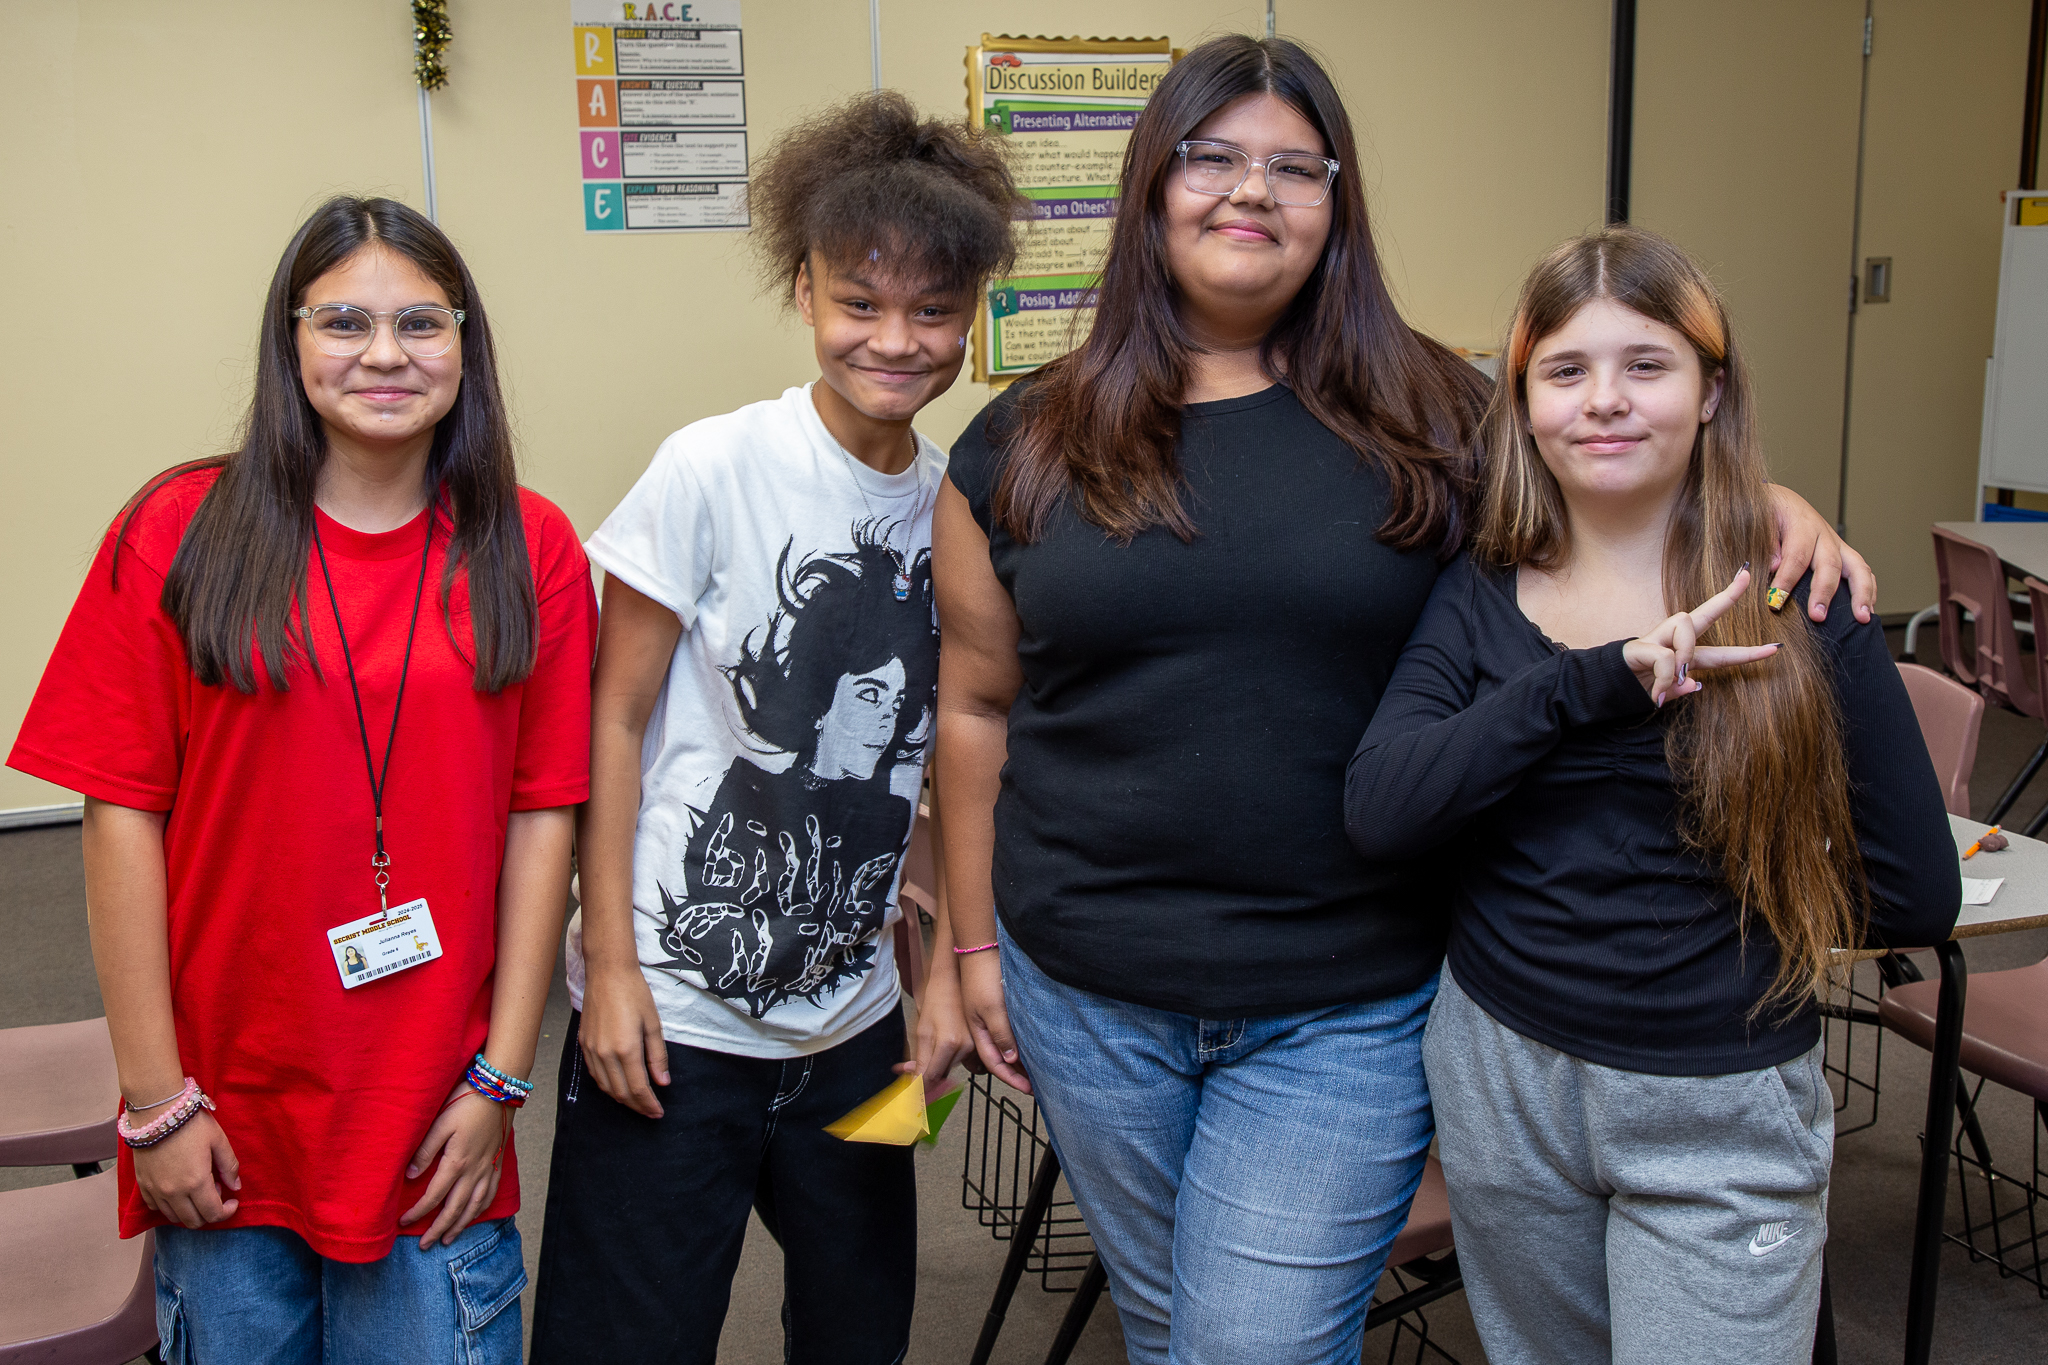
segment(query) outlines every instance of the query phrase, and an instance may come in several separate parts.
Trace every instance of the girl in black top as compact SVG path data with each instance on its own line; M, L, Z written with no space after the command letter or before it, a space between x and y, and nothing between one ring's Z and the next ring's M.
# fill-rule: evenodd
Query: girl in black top
M1712 285L1676 247L1640 229L1610 228L1559 247L1525 285L1484 435L1489 455L1474 548L1441 575L1349 770L1344 808L1353 845L1368 859L1403 859L1430 850L1455 879L1456 918L1425 1051L1465 1281L1489 1357L1497 1361L1806 1360L1817 1307L1832 1123L1815 1000L1829 982L1830 950L1866 940L1917 945L1946 937L1959 907L1958 871L1937 782L1881 630L1834 599L1821 622L1769 612L1748 585L1769 549L1768 498L1747 380Z
M1134 125L1093 328L1078 350L995 402L957 442L934 522L935 581L943 632L937 781L965 1013L982 1063L1018 1088L1034 1087L1106 1266L1133 1361L1354 1360L1366 1301L1421 1173L1430 1131L1418 1040L1445 939L1432 899L1350 849L1341 823L1342 772L1460 527L1459 507L1484 389L1470 368L1402 322L1387 292L1368 227L1351 124L1327 75L1295 44L1231 35L1194 48L1163 81ZM1787 584L1832 533L1787 494Z

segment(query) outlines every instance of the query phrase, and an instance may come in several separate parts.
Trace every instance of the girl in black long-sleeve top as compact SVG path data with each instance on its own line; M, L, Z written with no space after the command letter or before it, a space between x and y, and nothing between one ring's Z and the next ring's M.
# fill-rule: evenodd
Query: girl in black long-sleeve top
M1441 846L1456 869L1455 928L1425 1051L1466 1286L1492 1361L1805 1361L1817 1304L1833 1126L1814 999L1827 982L1829 948L1866 939L1905 946L1945 938L1959 909L1959 875L1938 786L1879 625L1857 623L1840 597L1820 626L1747 597L1747 560L1762 557L1763 477L1745 377L1712 286L1680 251L1653 235L1621 227L1561 246L1525 285L1488 426L1487 487L1473 554L1444 571L1349 769L1345 807L1350 838L1368 858L1398 859Z

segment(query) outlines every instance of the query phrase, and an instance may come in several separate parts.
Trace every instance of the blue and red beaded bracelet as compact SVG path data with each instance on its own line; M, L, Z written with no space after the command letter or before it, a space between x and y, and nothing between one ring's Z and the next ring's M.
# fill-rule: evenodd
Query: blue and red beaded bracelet
M488 1099L515 1108L523 1105L531 1092L532 1084L503 1072L490 1064L481 1052L475 1055L465 1077L466 1084Z

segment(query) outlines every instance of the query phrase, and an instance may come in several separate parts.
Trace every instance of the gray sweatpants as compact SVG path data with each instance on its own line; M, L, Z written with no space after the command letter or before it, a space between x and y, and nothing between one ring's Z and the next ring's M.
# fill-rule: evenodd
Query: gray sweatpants
M1801 1365L1810 1360L1819 1298L1834 1106L1822 1072L1823 1047L1780 1066L1722 1076L1676 1077L1627 1072L1579 1060L1503 1027L1460 989L1446 968L1425 1034L1424 1053L1465 1290L1491 1365L1726 1365Z

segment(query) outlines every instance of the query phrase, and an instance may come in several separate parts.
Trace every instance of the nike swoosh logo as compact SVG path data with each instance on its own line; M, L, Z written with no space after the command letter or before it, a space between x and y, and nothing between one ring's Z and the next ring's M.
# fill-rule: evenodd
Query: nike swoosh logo
M1760 1227L1757 1233L1753 1235L1748 1250L1752 1256L1761 1257L1776 1249L1797 1236L1796 1230L1786 1230L1783 1223L1769 1229L1776 1234L1769 1242L1762 1241L1766 1228Z

